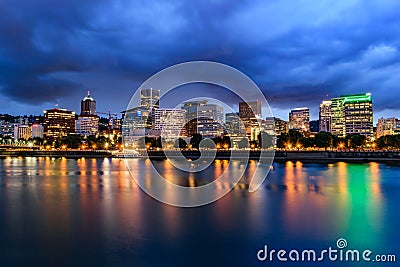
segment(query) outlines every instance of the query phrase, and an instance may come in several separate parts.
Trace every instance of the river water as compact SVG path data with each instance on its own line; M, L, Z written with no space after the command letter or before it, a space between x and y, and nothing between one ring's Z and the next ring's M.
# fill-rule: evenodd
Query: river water
M217 202L199 208L179 208L163 204L146 195L130 176L123 159L74 159L28 158L8 158L0 160L0 266L264 266L365 266L369 264L383 266L399 266L400 254L400 166L376 163L355 164L342 162L331 164L304 164L300 162L275 163L261 189L249 194L245 185L240 185ZM307 249L322 250L330 247L337 248L336 241L340 238L346 239L348 249L371 250L374 254L393 254L397 256L397 263L333 262L326 259L322 262L281 262L276 258L262 262L257 259L257 252L267 244L268 249L300 250ZM178 183L185 183L185 178L165 160L153 162L162 173ZM150 160L130 159L135 162L134 176L144 177L152 164ZM209 173L218 174L227 167L229 161L217 160L209 168ZM193 178L186 183L202 184L213 176L208 173ZM249 175L257 163L251 160L245 175Z

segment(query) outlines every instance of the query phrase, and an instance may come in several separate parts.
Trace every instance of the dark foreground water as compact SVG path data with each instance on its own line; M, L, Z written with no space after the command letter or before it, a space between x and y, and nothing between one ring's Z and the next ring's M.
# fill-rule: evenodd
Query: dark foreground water
M262 266L400 266L400 167L376 163L358 164L339 163L335 164L304 164L297 162L275 164L262 188L254 193L248 193L245 186L239 186L229 194L215 203L199 208L177 208L160 203L143 193L131 178L122 159L82 159L11 158L0 160L0 266ZM397 254L397 263L349 263L343 262L301 263L270 261L258 262L256 254L265 244L270 249L302 250L307 249L321 250L335 247L338 238L346 238L349 249L371 250L374 254ZM154 163L172 180L177 179L181 182L185 177L173 170L166 160ZM135 172L137 176L144 176L151 163L147 160L131 159L137 162ZM228 161L216 161L209 171L218 175L227 165ZM188 183L202 183L212 175L192 178ZM254 167L256 162L250 162L249 173Z

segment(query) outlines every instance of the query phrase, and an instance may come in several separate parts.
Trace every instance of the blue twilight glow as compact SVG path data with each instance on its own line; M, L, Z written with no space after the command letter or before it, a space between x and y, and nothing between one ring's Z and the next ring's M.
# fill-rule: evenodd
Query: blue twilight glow
M121 111L138 85L157 71L180 62L196 60L210 60L230 65L242 71L253 79L265 93L276 115L287 119L287 112L295 106L308 106L311 111L311 118L315 118L321 100L345 94L371 92L374 99L375 116L398 116L400 99L392 94L399 91L400 77L399 51L400 37L400 2L396 0L348 1L327 0L323 1L304 0L296 1L233 1L229 0L213 1L133 1L129 0L101 1L57 1L39 0L33 1L0 1L0 97L1 113L24 114L34 113L38 114L57 103L62 107L78 110L79 101L88 88L92 90L100 110Z

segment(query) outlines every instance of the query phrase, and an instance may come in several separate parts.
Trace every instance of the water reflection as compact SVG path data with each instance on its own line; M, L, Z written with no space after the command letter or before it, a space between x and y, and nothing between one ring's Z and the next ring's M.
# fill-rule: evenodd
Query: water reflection
M197 251L202 250L204 255L197 265L205 265L207 257L213 257L223 265L252 265L255 250L262 244L269 242L277 247L298 246L326 246L340 237L346 238L352 246L394 252L399 237L397 229L400 222L399 216L392 211L398 205L400 189L397 178L400 168L376 163L352 164L342 162L331 164L306 164L299 162L275 163L263 187L254 193L248 193L248 184L258 162L250 161L245 176L232 192L215 203L200 208L184 209L164 205L144 194L133 180L122 159L99 159L7 158L0 160L0 250L11 249L28 255L25 262L13 254L4 257L4 262L36 265L47 263L48 251L52 251L53 260L65 261L74 265L80 260L87 259L86 265L128 265L134 262L139 265L151 264L192 265L191 258L198 258ZM230 162L221 160L214 163L209 170L199 173L183 173L176 169L167 161L159 161L155 163L168 181L192 187L208 183L225 171L233 175L244 167L240 162ZM148 171L153 163L149 160L131 159L129 163L133 175L151 185L152 181ZM165 193L170 200L176 197L167 187ZM221 190L231 185L217 182L217 188ZM240 252L234 258L229 253L233 248ZM151 257L153 251L160 252L160 258ZM35 242L36 253L32 253L31 243Z

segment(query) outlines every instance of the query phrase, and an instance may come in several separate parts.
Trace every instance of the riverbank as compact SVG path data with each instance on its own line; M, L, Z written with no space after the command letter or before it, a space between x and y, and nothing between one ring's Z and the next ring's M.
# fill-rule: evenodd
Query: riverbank
M278 162L291 160L309 162L332 162L345 161L350 162L393 161L400 162L400 151L276 151L274 154L274 161ZM89 158L124 157L121 152L117 153L106 150L2 150L0 153L0 158L11 157L48 157L83 158L81 157ZM168 151L168 157L178 157L182 154L187 158L193 160L200 158L201 154L198 150L186 150L182 151ZM232 151L227 150L213 151L204 152L206 157L214 157L215 152L215 159L227 160L231 159ZM247 158L254 160L259 160L262 151L256 150L247 151L243 150L241 151L235 151L235 157ZM142 153L133 155L132 157L142 158L144 157L156 160L162 160L166 158L164 151L147 151L147 156ZM268 157L272 156L273 152L265 152Z
M83 158L81 157L90 158L103 158L112 156L112 152L104 150L2 150L0 153L0 158L11 157L53 157L57 158L61 157L70 158Z

